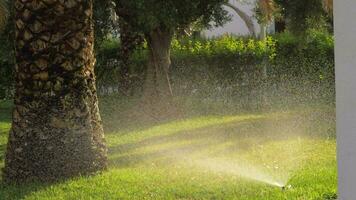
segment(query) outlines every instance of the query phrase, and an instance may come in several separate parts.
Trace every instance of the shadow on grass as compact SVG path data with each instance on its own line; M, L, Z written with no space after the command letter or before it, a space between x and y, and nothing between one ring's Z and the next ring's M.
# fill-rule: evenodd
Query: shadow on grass
M221 155L235 153L247 152L254 146L274 141L290 139L295 133L291 131L282 130L291 122L277 122L272 119L261 118L259 119L250 119L203 127L190 130L179 131L169 135L161 136L153 136L136 142L119 145L109 148L109 153L111 157L110 162L110 166L118 168L124 168L133 167L143 163L157 162L162 163L173 163L179 156L206 155ZM276 130L276 127L282 127L281 130ZM273 122L275 126L270 127Z
M1 178L2 176L2 172L3 164L5 157L6 144L1 144L0 147L0 199L3 200L18 200L23 199L27 196L38 191L50 186L51 185L45 184L35 183L20 185L9 184L4 182Z
M13 104L9 101L0 101L0 122L7 123L11 123L11 113L13 108Z
M35 184L19 185L14 185L8 184L0 180L0 199L9 200L18 200L23 199L30 195L31 194L50 186L47 184Z
M6 146L8 145L4 144L0 144L0 164L5 158L5 154Z
M149 137L134 143L128 143L119 145L109 148L109 151L115 153L126 153L132 150L139 148L150 146L163 144L174 141L190 141L202 139L206 138L205 139L216 136L217 140L223 139L228 134L223 134L221 135L216 133L221 132L221 129L225 129L230 125L227 123L219 123L215 124L210 124L204 127L193 128L181 127L174 129L171 134L167 135L161 135ZM256 119L246 119L241 121L235 122L231 122L231 124L235 124L235 126L244 125L242 124L250 123ZM149 130L151 129L146 129Z

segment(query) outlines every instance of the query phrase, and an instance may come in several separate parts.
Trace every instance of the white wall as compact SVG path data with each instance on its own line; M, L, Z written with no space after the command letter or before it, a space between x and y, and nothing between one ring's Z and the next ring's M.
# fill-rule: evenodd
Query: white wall
M356 19L356 11L355 13L356 4L356 0L342 0L340 1L334 1L335 19L335 33L336 39L335 43L336 59L336 82L337 104L337 128L338 150L338 175L339 181L338 185L339 191L339 200L351 200L356 199Z

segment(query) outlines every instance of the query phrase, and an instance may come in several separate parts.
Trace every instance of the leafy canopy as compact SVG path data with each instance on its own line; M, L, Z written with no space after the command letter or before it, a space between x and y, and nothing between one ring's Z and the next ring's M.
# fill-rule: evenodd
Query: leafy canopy
M206 27L222 25L229 17L227 11L222 8L222 4L228 0L115 0L119 16L129 23L136 32L148 33L152 30L159 28L165 30L174 31L180 28L184 28L197 21ZM209 23L214 21L214 24Z
M332 7L332 0L274 0L276 4L282 7L282 15L289 20L288 28L294 33L298 33L303 32L309 28L317 28L319 29L325 27L325 21L330 18Z

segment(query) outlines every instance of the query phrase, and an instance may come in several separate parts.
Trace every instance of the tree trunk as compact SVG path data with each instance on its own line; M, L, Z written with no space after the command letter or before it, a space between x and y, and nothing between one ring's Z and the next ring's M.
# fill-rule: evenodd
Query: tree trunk
M95 82L94 68L95 60L93 52L94 40L92 18L92 0L83 1L75 0L64 1L52 0L25 1L21 0L15 0L16 45L16 91L12 125L10 132L5 161L5 166L3 175L5 181L19 183L34 181L54 181L79 175L86 175L105 169L107 161L106 155L107 151L105 144L103 130L99 113Z
M173 31L165 31L160 29L156 29L148 34L146 37L148 44L149 55L149 59L146 74L146 78L144 84L144 92L143 97L146 108L148 105L151 113L153 111L153 115L160 115L169 111L171 104L171 98L173 95L169 75L169 69L171 64L170 55L170 50L171 42L173 35Z
M2 27L3 29L6 23L8 13L7 6L7 2L3 0L0 0L0 32L2 31Z
M130 90L132 86L131 74L130 73L131 58L136 48L144 42L143 37L143 36L139 34L134 31L132 31L132 29L128 23L122 19L119 20L120 35L120 39L121 45L119 53L119 57L121 62L120 66L119 75L119 91L123 94L127 96L131 96Z

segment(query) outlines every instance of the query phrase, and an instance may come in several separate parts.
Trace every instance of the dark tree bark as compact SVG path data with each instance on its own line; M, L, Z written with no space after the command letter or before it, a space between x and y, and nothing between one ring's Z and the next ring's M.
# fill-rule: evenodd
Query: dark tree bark
M120 28L120 39L121 45L119 53L119 57L121 61L121 63L119 71L119 91L125 95L127 96L129 95L130 83L130 57L132 52L131 49L131 37L128 25L125 21L121 20L120 20L119 24Z
M161 115L167 114L172 108L171 100L173 95L169 75L169 70L171 63L170 56L170 52L171 42L173 35L173 31L167 31L160 29L156 29L145 36L148 44L148 58L149 58L147 67L146 76L143 89L143 101L146 107L148 107L150 113L158 118Z
M121 19L119 21L120 35L120 39L121 45L119 53L120 64L119 77L119 91L125 95L127 96L131 96L130 90L132 86L131 74L130 73L131 57L134 52L136 48L144 42L144 39L142 35L132 30L130 26L125 20Z
M19 183L34 181L54 181L79 175L86 175L105 169L107 164L107 152L101 120L99 113L95 82L94 68L95 60L93 52L94 40L92 18L92 0L70 0L66 1L58 0L16 0L15 4L16 48L16 84L15 107L13 113L12 127L10 131L3 173L4 181Z

